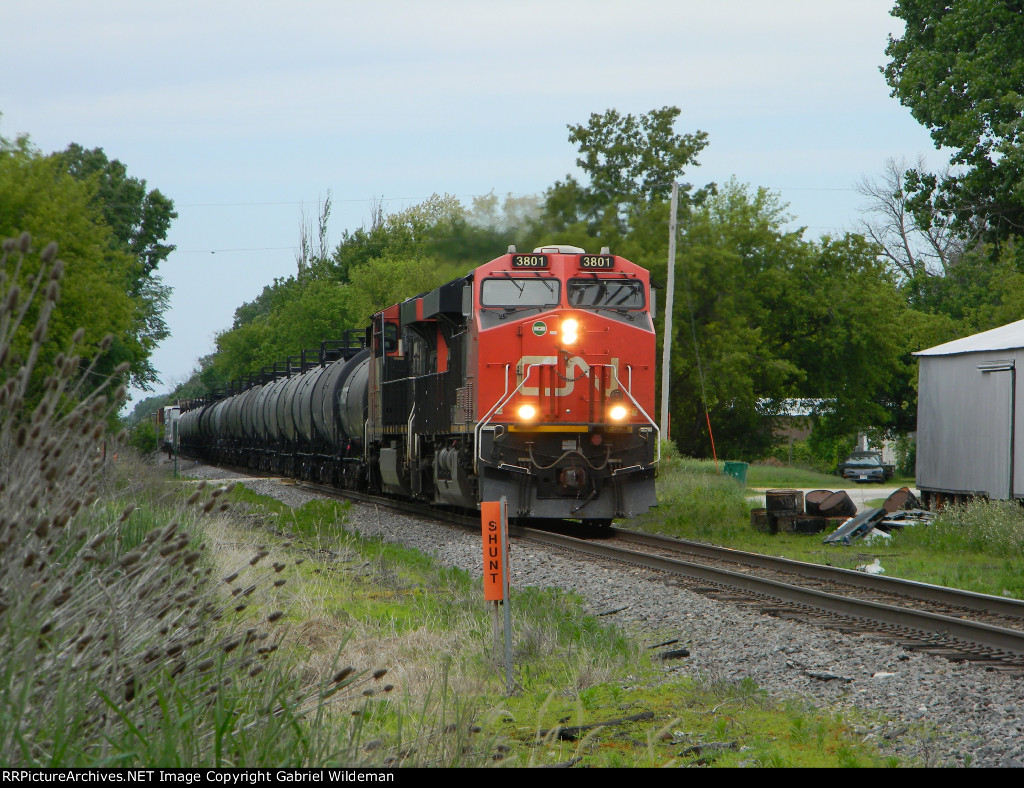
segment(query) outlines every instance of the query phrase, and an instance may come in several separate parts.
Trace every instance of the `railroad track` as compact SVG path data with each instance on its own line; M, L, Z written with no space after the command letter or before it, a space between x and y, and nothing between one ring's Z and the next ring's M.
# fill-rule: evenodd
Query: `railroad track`
M669 575L672 583L713 598L753 607L765 614L819 625L850 633L879 637L910 649L932 653L957 662L966 662L997 671L1024 675L1024 602L735 550L614 528L602 533L599 539L513 526L509 530L512 537L537 542L600 559L637 566ZM408 502L403 502L282 478L286 482L324 494L371 503L464 527L480 529L479 517Z
M660 556L689 581L685 585L706 595L754 605L764 613L818 623L845 631L879 635L913 649L931 652L959 662L968 662L1003 672L1024 674L1024 602L1017 600L735 550L613 528L614 539L645 549L633 551L650 557L640 563L654 567Z

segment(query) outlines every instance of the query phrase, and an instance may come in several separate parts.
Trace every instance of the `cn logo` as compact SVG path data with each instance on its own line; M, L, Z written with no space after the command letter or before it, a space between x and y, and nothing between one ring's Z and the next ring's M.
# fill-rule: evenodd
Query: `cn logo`
M522 382L524 374L529 378L519 391L525 396L551 396L551 380L563 384L553 391L556 396L568 396L574 389L576 382L581 381L586 385L591 367L587 362L577 356L571 356L566 359L564 373L557 372L557 358L553 356L523 356L516 365L518 382ZM606 385L605 395L609 394L616 389L619 367L619 358L612 358L609 362L615 373L605 375ZM546 382L543 392L539 389L542 373ZM595 388L599 387L599 377L594 375L593 384ZM546 368L555 374L541 372L542 368Z

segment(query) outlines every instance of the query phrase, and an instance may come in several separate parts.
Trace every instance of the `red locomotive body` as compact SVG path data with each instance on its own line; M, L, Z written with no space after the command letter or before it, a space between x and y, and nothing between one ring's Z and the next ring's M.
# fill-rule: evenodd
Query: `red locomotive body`
M184 449L213 459L355 488L465 508L506 496L511 515L521 520L567 518L602 525L643 512L655 504L654 481L658 458L658 429L653 421L655 354L651 291L648 272L627 260L607 253L589 254L575 247L548 247L523 255L513 249L463 277L375 314L366 332L348 332L345 339L232 383L227 395L189 404L181 420Z
M624 258L567 247L549 247L525 255L513 251L476 269L471 275L374 315L369 400L368 440L382 487L391 492L466 507L507 496L512 515L521 518L577 518L601 524L640 513L653 504L658 433L653 421L655 348L648 273Z

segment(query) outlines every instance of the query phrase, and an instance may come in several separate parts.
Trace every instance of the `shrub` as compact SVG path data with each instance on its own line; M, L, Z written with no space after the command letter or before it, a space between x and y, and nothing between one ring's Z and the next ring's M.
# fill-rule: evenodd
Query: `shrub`
M148 419L144 419L137 422L130 430L128 440L129 444L139 452L143 454L149 454L155 451L159 448L157 427Z
M662 443L662 461L659 468L658 489L659 508L655 510L658 514L641 516L640 521L647 527L678 535L710 539L741 526L749 516L749 506L745 498L743 486L730 476L726 476L716 471L715 462L679 457L672 442Z

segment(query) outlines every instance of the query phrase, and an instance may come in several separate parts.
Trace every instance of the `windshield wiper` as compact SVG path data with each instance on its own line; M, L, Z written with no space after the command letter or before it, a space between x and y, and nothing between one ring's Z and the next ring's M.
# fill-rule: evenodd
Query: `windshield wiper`
M519 291L520 295L524 295L525 285L519 285L517 278L513 278L508 272L503 272L505 276Z
M619 285L608 299L609 304L620 305L633 296L633 290L625 285ZM617 301L614 300L622 290L626 290L625 295Z

